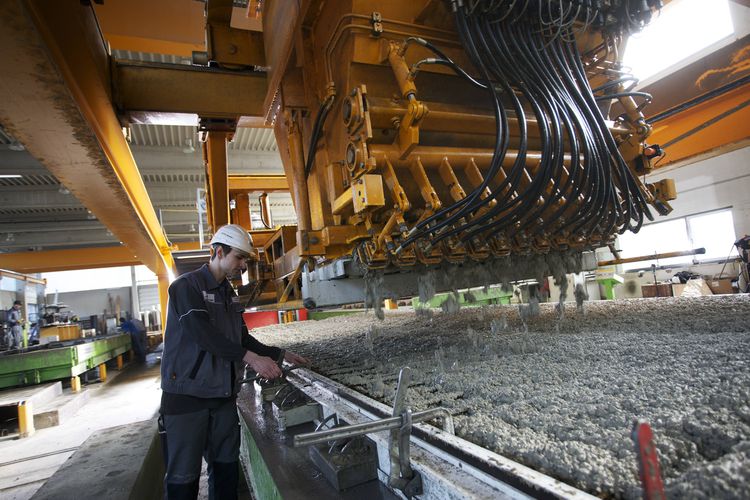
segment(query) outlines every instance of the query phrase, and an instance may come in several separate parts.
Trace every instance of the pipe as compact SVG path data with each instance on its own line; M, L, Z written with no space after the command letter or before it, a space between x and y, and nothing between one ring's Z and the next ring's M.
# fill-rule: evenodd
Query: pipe
M338 439L350 438L372 433L397 429L401 427L402 423L402 416L396 416L378 420L315 432L299 434L294 437L293 446L298 447L319 444ZM433 408L433 409L417 412L412 414L412 422L417 423L427 421L439 417L443 417L443 430L450 433L453 428L453 422L450 413L444 408Z
M678 251L639 256L635 257L614 259L605 261L599 261L598 266L604 266L644 261L656 259L662 259L674 257L696 255L706 253L706 249L702 247L691 250L683 251Z

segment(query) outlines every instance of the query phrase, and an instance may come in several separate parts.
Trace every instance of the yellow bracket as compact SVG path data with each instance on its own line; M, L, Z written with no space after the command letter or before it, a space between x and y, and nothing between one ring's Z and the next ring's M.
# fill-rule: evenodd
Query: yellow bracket
M422 196L427 205L427 212L433 212L438 210L443 206L434 188L430 182L423 165L417 156L413 161L409 163L409 169L414 179L418 185Z
M399 136L400 159L406 159L414 148L419 144L419 126L422 120L427 114L429 110L426 105L418 101L412 96L409 100L407 111L400 123L399 128Z
M384 162L382 170L382 174L384 178L386 186L388 187L400 211L404 213L410 210L411 206L407 196L396 175L394 168L388 159L384 157Z

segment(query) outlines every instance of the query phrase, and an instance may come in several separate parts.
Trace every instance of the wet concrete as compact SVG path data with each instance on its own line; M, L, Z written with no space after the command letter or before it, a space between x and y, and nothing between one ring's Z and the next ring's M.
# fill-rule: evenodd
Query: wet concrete
M566 304L562 310L555 304L538 304L533 314L516 306L495 306L460 310L451 314L440 312L387 311L383 322L376 320L373 313L268 327L255 331L261 341L289 348L313 359L315 370L390 404L399 367L409 364L416 372L409 400L416 410L445 405L455 416L457 435L600 496L637 499L641 494L630 431L634 419L645 419L653 425L668 495L692 498L750 498L750 301L746 295L671 299L648 299Z

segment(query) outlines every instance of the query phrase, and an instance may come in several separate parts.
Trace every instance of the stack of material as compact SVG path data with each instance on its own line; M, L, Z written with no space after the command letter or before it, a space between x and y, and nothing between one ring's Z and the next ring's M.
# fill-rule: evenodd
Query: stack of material
M370 314L267 327L254 332L261 341L290 348L313 359L317 371L390 404L399 367L409 365L416 371L409 402L416 410L442 404L455 414L457 435L596 494L624 498L638 498L640 493L630 428L635 419L647 419L654 429L667 491L673 497L750 498L750 307L750 296L644 299L589 303L581 310L568 303L561 318L554 304L539 304L532 313L512 305L464 309L455 314L396 311L380 323Z

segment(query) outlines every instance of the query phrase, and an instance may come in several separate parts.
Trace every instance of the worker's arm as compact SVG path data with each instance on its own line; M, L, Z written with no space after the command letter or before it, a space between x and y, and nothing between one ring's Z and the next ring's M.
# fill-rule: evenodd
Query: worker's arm
M250 335L246 325L242 325L242 346L249 351L253 352L262 356L266 356L278 361L283 360L284 350L274 346L267 346Z
M169 288L169 301L174 307L183 335L200 346L204 350L218 357L233 361L241 361L246 353L246 349L240 344L231 341L211 323L209 313L206 307L205 301L200 291L192 287L186 279L177 279Z
M272 358L278 362L282 360L286 361L291 364L300 365L306 365L310 362L305 358L293 352L272 346L268 346L262 343L250 335L245 325L243 325L243 331L242 340L243 345L248 351Z

